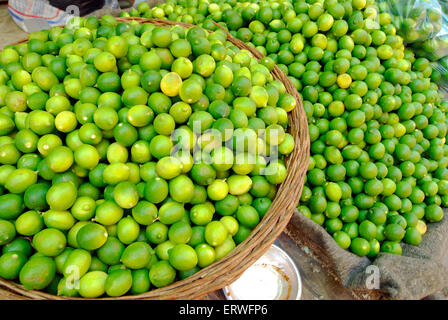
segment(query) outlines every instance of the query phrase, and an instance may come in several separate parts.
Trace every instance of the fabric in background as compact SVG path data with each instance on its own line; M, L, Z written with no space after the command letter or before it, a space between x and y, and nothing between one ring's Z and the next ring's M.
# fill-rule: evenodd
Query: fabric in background
M361 257L341 248L323 228L301 214L296 210L285 232L290 237L301 247L306 249L320 260L329 273L338 278L345 287L357 290L375 290L383 297L393 299L448 299L448 220L447 216L448 210L445 210L445 216L441 222L428 224L426 233L420 245L414 246L403 244L403 255L397 255L386 253L380 253L373 261L366 257Z

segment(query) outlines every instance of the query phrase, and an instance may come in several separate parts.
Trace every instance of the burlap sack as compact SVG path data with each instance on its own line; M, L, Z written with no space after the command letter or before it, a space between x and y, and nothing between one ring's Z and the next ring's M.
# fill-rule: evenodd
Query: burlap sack
M403 252L402 256L385 253L381 253L373 261L365 257L359 257L352 253L339 247L330 235L320 226L296 211L285 231L300 247L309 249L311 254L318 258L329 273L339 279L342 285L348 288L361 291L370 290L376 293L378 298L401 299L446 299L448 295L448 221L446 217L447 211L445 211L445 217L441 222L428 224L428 231L423 237L422 243L418 246L403 245Z

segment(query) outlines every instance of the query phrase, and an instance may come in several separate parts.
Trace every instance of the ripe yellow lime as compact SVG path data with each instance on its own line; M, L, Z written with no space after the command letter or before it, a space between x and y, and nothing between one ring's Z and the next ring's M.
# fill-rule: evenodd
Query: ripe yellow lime
M349 88L352 82L350 75L346 74L342 74L337 77L337 83L340 88L344 89Z
M182 78L177 73L173 72L168 72L162 79L160 85L161 89L164 94L168 96L173 97L177 96L179 93L180 88L182 84Z
M419 220L415 228L419 231L421 235L424 235L426 233L427 229L427 227L424 221L420 220Z

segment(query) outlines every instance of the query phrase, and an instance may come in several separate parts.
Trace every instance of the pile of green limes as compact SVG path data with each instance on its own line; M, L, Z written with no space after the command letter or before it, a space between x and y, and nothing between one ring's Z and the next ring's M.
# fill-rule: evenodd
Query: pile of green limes
M422 1L388 0L381 0L379 4L379 8L381 12L389 12L392 16L392 22L396 27L399 34L407 44L419 41L423 41L434 37L442 31L443 27L443 13L441 8L436 7ZM428 52L438 49L436 48L428 48Z
M308 117L311 142L311 155L307 179L298 209L303 214L324 227L341 247L348 249L360 256L374 257L380 252L402 254L402 242L418 246L426 229L426 223L440 221L443 217L442 207L448 207L448 147L446 143L448 103L443 101L437 86L432 80L433 71L428 59L416 58L411 49L405 47L389 12L382 12L374 0L288 0L239 2L234 0L170 0L151 9L144 4L124 15L140 15L195 23L216 31L212 20L229 29L231 34L253 46L267 57L261 62L267 66L276 63L289 77L303 98L303 104Z
M0 278L19 281L27 289L44 290L53 294L91 298L143 293L187 277L221 259L246 238L268 210L280 184L286 177L286 167L283 158L294 150L294 139L287 131L289 113L297 103L279 80L274 80L268 68L261 64L246 51L232 45L223 31L208 33L203 28L162 27L147 23L118 23L113 16L104 16L100 21L95 17L75 19L65 27L32 32L27 43L6 46L0 55Z
M446 86L448 82L448 35L444 29L444 25L448 22L445 2L435 0L434 3L423 1L389 0L381 0L379 6L380 12L387 12L391 14L393 23L397 29L397 33L403 38L404 42L410 45L418 57L424 57L434 62L434 70L431 76L433 81Z

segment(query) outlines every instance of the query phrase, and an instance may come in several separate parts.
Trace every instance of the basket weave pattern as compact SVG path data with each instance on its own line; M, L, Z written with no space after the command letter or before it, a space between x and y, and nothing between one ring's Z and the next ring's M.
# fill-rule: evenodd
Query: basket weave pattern
M301 194L308 166L310 147L310 143L307 120L299 94L289 79L276 65L272 72L273 78L282 81L288 93L295 97L297 106L289 114L289 125L288 132L295 138L295 145L294 150L286 160L287 170L287 176L284 182L279 186L277 194L265 216L254 229L248 238L222 259L199 271L186 279L174 283L168 286L137 295L130 295L114 298L99 298L106 300L121 300L130 299L134 300L157 299L199 299L208 293L219 289L233 282L250 266L262 256L286 227L299 201ZM80 299L84 298L61 297L52 295L44 292L32 290L28 291L21 285L15 282L5 280L0 278L0 299L46 299L51 300ZM140 23L152 23L159 26L169 26L178 25L188 29L193 25L160 19L133 18L117 18L117 21L123 22L136 21ZM228 36L227 40L239 48L249 50L258 60L263 58L262 54L255 49L248 46L242 41L231 36L224 28ZM26 39L16 43L25 43Z

